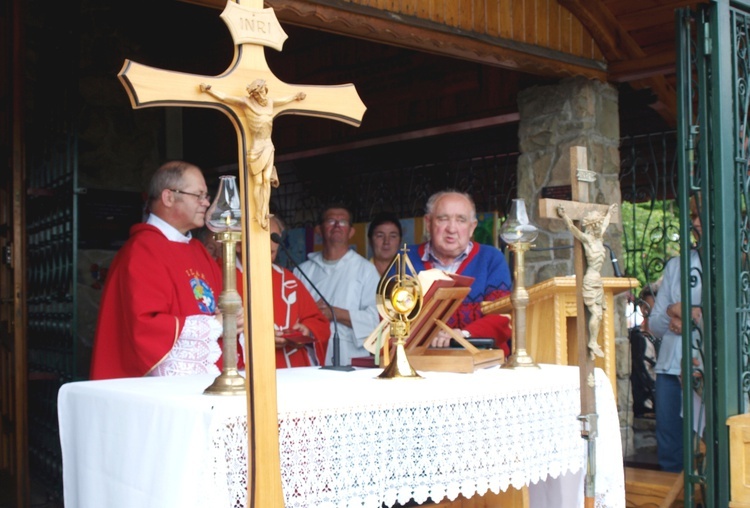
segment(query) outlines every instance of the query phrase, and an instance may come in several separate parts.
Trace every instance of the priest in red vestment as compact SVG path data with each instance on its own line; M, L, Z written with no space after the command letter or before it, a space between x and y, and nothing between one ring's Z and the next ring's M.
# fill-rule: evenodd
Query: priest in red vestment
M327 346L330 335L330 323L320 310L314 299L306 288L292 272L272 263L272 282L274 302L274 322L276 349L276 368L285 368L324 365ZM271 233L283 234L284 225L280 218L272 216L269 225ZM271 241L271 260L276 261L279 245ZM241 266L238 262L238 280L241 280ZM243 293L242 284L238 284L238 292Z
M130 238L114 258L105 281L92 355L90 379L205 373L219 374L217 363L222 353L217 341L222 332L221 315L217 313L217 300L223 286L220 268L199 240L191 238L189 231L204 225L205 214L210 204L205 181L200 168L188 163L173 160L159 168L151 180L148 191L150 213L147 222L132 227ZM243 318L240 314L238 328L243 328Z

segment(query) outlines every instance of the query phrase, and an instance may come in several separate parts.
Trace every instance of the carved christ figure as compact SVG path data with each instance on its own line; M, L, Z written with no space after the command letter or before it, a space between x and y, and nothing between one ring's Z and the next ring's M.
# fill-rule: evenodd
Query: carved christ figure
M617 208L617 204L612 204L605 215L595 210L588 212L581 221L582 231L575 226L562 205L558 206L557 213L564 221L569 231L582 243L587 262L586 270L583 277L582 297L590 315L588 326L589 330L589 353L592 360L597 356L603 357L604 353L597 342L604 309L606 310L601 270L606 258L606 252L603 242L603 235L610 223L611 215Z
M218 100L228 104L242 107L250 130L251 141L246 154L247 163L253 178L253 191L256 207L256 218L263 229L268 229L270 192L270 186L278 187L279 183L274 161L274 153L275 149L271 139L274 109L294 101L303 101L307 95L303 92L286 97L274 99L268 97L268 88L264 79L256 79L246 87L248 97L238 97L230 96L212 89L211 85L200 83L201 92L209 94Z

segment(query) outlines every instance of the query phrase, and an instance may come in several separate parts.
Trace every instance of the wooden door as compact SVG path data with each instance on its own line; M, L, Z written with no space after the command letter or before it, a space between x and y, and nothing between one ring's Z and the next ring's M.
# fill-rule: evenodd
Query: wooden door
M4 486L5 495L10 497L10 505L21 508L29 506L29 487L27 433L27 351L25 343L26 312L25 307L25 260L22 254L25 241L24 227L23 135L22 107L23 101L20 14L21 0L4 3L0 32L8 35L0 53L3 68L13 70L4 75L0 85L0 95L12 98L7 107L0 110L0 153L5 154L0 171L0 469L3 479L11 478Z

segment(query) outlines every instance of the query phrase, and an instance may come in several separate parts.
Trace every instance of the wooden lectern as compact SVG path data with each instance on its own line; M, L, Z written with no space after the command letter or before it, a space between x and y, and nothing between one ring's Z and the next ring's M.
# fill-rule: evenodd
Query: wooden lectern
M424 296L424 305L413 322L405 344L405 349L412 367L417 370L469 373L479 369L500 365L504 360L504 352L499 349L478 349L446 324L470 292L474 278L455 274L450 274L434 269L421 272L420 278L423 285L430 285ZM430 348L432 341L441 330L447 332L463 348ZM364 346L367 350L374 353L377 346L379 334L390 335L389 324L382 323L365 341ZM395 349L390 347L391 340L385 340L381 349L380 368L386 367L392 359ZM439 272L443 277L426 276L431 272ZM363 362L357 366L364 366L367 362Z
M491 349L479 350L471 344L461 335L456 333L445 323L455 312L470 291L471 287L440 287L429 299L415 323L405 346L412 366L418 370L469 373L481 368L485 368L500 365L504 360L503 350L498 349ZM430 344L440 330L448 332L464 349L431 348Z
M555 277L528 288L529 302L526 310L527 316L527 332L526 347L527 351L537 363L572 365L578 365L577 331L577 301L580 297L575 277ZM634 278L602 277L607 308L604 314L598 342L603 346L604 358L596 357L595 366L603 369L616 393L614 302L615 295L639 286L638 280ZM509 314L512 308L509 295L496 301L482 303L482 311L486 314Z

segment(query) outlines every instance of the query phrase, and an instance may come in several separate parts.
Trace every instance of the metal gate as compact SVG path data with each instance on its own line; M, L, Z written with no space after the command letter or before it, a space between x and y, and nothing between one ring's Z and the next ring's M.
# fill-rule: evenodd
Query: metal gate
M697 283L702 283L702 319L683 331L683 382L683 387L685 498L686 506L724 507L729 505L729 442L726 419L747 410L750 335L749 326L750 273L747 254L750 229L747 222L748 188L748 100L750 96L750 9L745 2L729 2L725 0L703 5L693 11L686 9L677 11L678 53L678 199L681 235L682 315L689 315L691 309L690 288ZM696 197L703 232L696 248L701 258L701 270L689 265L691 226L689 203L690 197ZM704 425L703 440L694 430Z

